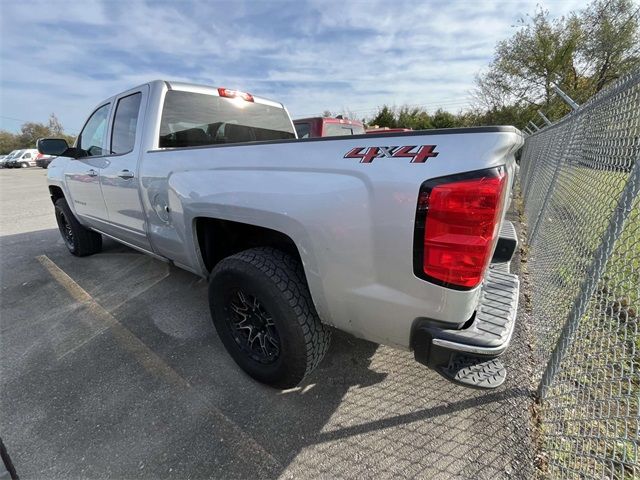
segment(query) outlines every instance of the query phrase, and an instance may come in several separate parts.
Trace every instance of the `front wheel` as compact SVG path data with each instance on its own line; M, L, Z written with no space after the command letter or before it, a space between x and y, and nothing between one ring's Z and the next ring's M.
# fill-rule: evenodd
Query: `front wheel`
M80 257L98 253L102 248L102 236L98 233L88 229L81 225L70 210L65 198L60 198L55 201L55 215L59 230L67 247L72 254Z
M227 351L239 366L254 379L278 388L294 387L319 364L329 347L331 333L329 328L321 323L313 304L300 262L283 252L272 248L262 247L247 250L223 259L212 272L209 288L209 302L214 325Z
M26 162L22 162L20 165L21 168L28 168L29 166L30 165Z

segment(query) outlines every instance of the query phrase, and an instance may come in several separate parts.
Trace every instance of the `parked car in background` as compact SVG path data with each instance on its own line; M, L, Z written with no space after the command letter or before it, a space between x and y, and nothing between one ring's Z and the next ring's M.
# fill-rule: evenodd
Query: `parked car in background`
M47 169L52 160L56 157L55 156L40 154L42 153L38 153L35 160L36 166L40 167L41 168Z
M14 157L20 155L23 150L14 150L9 153L9 154L5 155L3 159L0 162L0 168L10 168L8 165Z
M515 323L519 287L518 276L509 273L509 262L518 244L513 224L504 220L514 173L514 152L523 145L523 135L513 127L463 128L297 140L293 125L283 104L239 91L157 80L98 102L71 149L64 139L40 139L37 146L42 154L59 155L47 170L48 186L61 236L70 253L81 257L101 251L103 235L207 279L210 308L214 325L231 357L254 379L282 388L293 387L317 366L329 347L330 325L367 340L414 351L415 359L455 382L474 387L495 388L505 380L505 367L495 359L509 346ZM343 119L322 119L323 125L345 130L363 126Z
M377 127L375 128L371 128L366 130L367 135L368 134L387 133L394 133L409 132L413 130L409 128L401 128Z
M39 153L37 149L27 149L19 151L21 152L13 157L4 165L8 168L25 168L29 167L36 166L36 157Z
M298 119L293 121L297 134L298 138L307 138L326 137L365 134L364 126L362 122L355 120L345 119L340 116L335 118L327 117L317 117Z

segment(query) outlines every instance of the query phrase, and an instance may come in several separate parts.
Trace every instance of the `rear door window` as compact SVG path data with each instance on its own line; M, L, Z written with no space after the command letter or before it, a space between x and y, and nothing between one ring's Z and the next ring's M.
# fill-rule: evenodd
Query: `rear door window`
M142 94L140 92L124 97L118 100L114 117L111 140L111 154L123 154L131 152L134 148L135 144L136 130Z

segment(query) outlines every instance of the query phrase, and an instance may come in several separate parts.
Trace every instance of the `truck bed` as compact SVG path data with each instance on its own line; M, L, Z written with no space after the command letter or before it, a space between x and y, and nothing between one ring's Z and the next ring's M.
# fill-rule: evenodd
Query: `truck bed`
M412 271L414 225L419 187L425 180L502 165L512 174L515 165L513 155L522 143L522 135L514 127L481 127L342 137L333 137L149 150L144 155L141 170L144 200L153 198L152 190L167 191L167 202L176 219L169 227L157 222L151 228L154 251L201 275L207 275L207 270L198 256L197 240L194 225L197 218L218 218L276 229L289 236L298 248L314 303L323 321L364 339L404 348L410 345L410 324L417 318L428 318L452 325L464 323L473 313L479 299L480 289L465 291L449 290L417 278ZM344 158L355 149L432 145L437 155L421 163L411 163L409 158L382 157L365 164L357 158ZM154 216L154 205L147 203L150 219Z

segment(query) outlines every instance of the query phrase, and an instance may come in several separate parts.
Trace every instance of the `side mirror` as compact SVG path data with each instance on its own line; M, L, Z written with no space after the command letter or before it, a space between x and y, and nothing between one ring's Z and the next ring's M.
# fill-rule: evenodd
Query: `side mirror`
M42 138L37 141L36 147L41 154L56 156L60 156L70 147L65 139L49 138Z
M40 153L46 155L70 157L76 159L87 155L80 148L70 147L65 139L51 138L42 138L37 141L36 146Z

